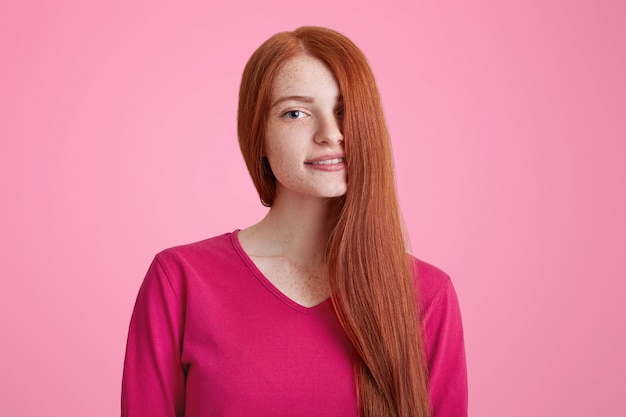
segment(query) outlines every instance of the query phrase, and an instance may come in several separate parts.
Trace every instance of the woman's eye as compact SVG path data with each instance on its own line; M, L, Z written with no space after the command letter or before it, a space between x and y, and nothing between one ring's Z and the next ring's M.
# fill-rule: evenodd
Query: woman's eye
M292 111L288 111L282 115L285 117L291 119L297 119L305 117L307 115L303 112L298 110L290 110Z

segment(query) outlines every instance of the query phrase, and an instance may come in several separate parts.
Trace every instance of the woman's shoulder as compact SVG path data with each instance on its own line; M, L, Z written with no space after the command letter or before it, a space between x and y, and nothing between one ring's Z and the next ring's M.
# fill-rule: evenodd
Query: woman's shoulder
M236 231L226 233L198 241L190 243L169 247L159 252L155 255L155 259L162 264L168 264L184 262L189 263L194 263L199 260L202 261L225 257L234 252L233 241L233 236L238 232Z
M423 296L430 296L435 294L447 286L452 285L450 276L441 269L429 263L410 255L414 275L418 285L418 289Z
M411 255L411 261L416 283L420 306L422 310L422 315L429 315L437 310L437 306L442 307L450 303L458 303L452 281L449 275L438 267L426 262Z
M238 231L226 233L199 241L191 243L170 247L159 252L155 255L144 280L144 286L154 282L166 282L178 295L198 286L206 285L210 282L217 283L220 277L231 277L235 274L242 274L245 269L245 265L236 246L236 235Z

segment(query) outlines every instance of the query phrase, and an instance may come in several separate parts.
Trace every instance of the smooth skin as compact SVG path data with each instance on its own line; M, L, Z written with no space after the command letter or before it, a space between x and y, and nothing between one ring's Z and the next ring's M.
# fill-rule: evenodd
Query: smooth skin
M346 177L342 129L343 105L338 85L332 73L321 60L307 55L300 55L287 61L279 71L274 82L265 140L265 152L277 181L276 197L268 213L259 223L239 232L239 240L244 250L267 279L288 298L305 307L318 305L330 296L325 261L326 246L333 227L335 205L332 200L344 195L346 191Z

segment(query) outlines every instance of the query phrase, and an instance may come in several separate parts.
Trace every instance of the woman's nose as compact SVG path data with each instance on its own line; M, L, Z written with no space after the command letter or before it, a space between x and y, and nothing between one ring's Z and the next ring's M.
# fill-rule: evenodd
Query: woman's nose
M318 124L314 140L318 143L325 143L334 144L343 142L343 132L342 121L339 116L334 114L322 117L318 117Z

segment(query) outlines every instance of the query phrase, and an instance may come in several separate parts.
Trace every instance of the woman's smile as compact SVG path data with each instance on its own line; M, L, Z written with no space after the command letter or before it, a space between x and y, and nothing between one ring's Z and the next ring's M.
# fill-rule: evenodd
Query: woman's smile
M312 169L315 169L323 171L339 171L345 169L345 156L332 156L326 155L321 157L315 158L304 163Z

